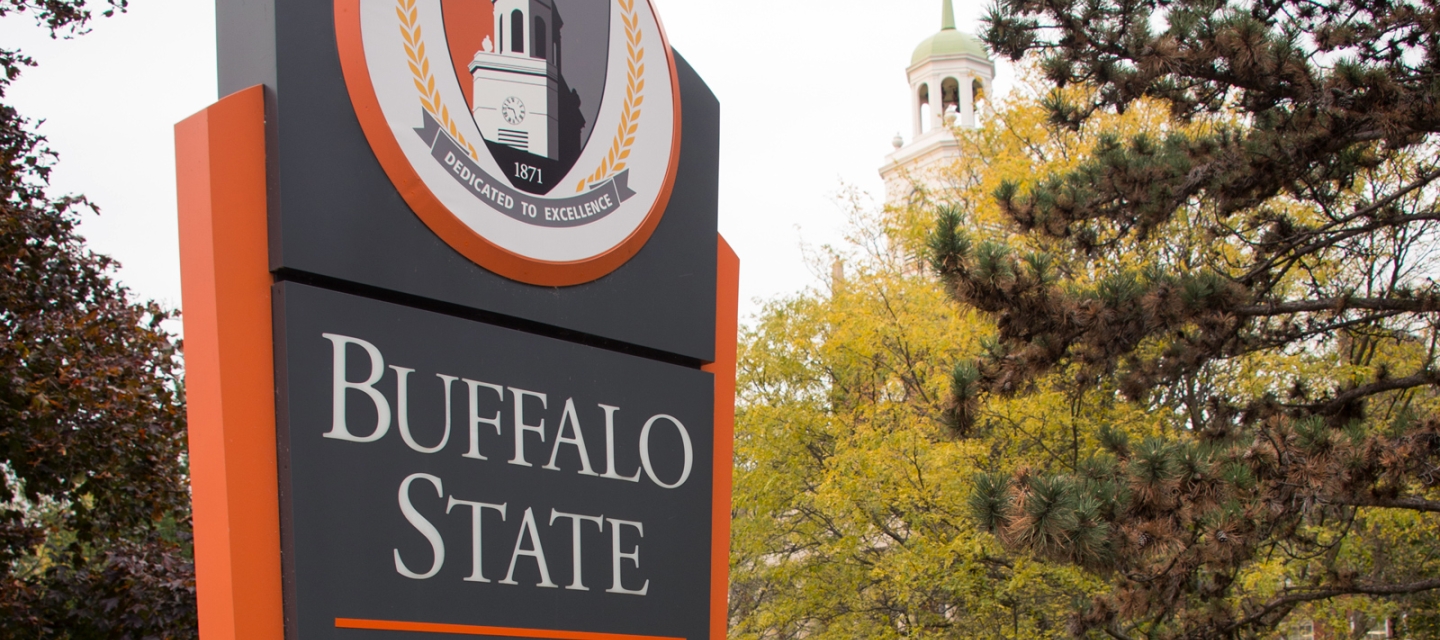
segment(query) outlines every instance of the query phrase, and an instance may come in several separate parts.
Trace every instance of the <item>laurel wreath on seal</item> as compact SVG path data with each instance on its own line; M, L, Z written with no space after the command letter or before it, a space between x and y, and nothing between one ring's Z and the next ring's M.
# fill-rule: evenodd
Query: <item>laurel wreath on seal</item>
M576 192L580 192L624 170L638 131L645 86L645 50L642 44L643 33L635 6L635 0L616 0L623 12L622 17L627 39L627 77L626 96L618 128L608 153L591 176L578 184ZM400 20L401 32L415 86L419 92L421 104L474 159L479 160L476 148L464 139L443 100L432 72L418 18L417 0L397 0L396 13Z
M616 0L622 10L627 39L628 57L627 61L628 71L626 95L619 126L608 153L591 176L578 184L576 192L583 192L587 187L600 182L624 170L639 127L638 123L644 98L645 79L644 48L640 45L644 33L640 28L639 17L635 9L635 0Z
M401 32L405 42L405 48L415 85L420 94L420 101L425 110L435 117L461 147L465 148L473 159L479 160L476 148L465 140L451 116L448 107L444 104L431 68L426 49L416 7L416 0L398 0L396 11L400 20Z

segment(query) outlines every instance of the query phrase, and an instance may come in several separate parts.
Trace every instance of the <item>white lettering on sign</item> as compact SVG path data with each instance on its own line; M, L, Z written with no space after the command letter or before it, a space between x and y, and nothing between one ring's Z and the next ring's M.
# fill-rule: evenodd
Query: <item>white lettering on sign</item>
M479 424L487 424L493 426L497 435L502 435L501 414L498 408L493 418L484 418L479 415L479 389L483 387L495 392L502 403L505 395L503 386L465 379L469 390L470 426L470 447L464 457L480 460L489 460L479 452Z
M645 424L640 437L640 453L642 466L647 476L656 484L667 489L674 489L684 484L689 477L693 464L693 450L691 441L685 426L673 417L666 415L658 415L653 417ZM652 430L656 423L662 420L667 421L675 426L681 438L683 449L683 469L679 479L672 484L667 484L658 478L651 461L650 444L650 438Z
M534 559L542 579L536 586L540 587L553 588L558 586L551 581L546 559L537 528L532 509L528 507L524 513L520 530L512 553L508 572L506 578L499 583L513 585L519 584L513 578L519 560L522 556ZM524 545L527 541L527 536L530 549L523 549Z
M604 528L604 516L590 516L560 512L552 508L551 512L550 523L553 527L556 519L570 519L572 523L572 583L565 589L586 591L590 590L583 585L582 569L582 544L583 522L593 522L602 533Z
M617 418L621 407L604 404L593 405L604 415L604 473L597 473L581 425L581 413L573 398L565 399L558 422L548 422L543 414L550 409L549 394L438 373L434 374L441 384L445 404L443 429L436 445L428 447L416 440L409 417L411 410L410 378L416 370L396 365L386 366L384 355L376 345L358 338L325 333L333 348L332 403L333 418L331 428L323 437L362 444L379 442L389 434L393 412L400 436L408 448L423 454L438 454L450 446L452 429L452 399L454 382L464 381L468 392L468 446L461 456L482 462L491 459L483 453L482 425L503 437L507 426L511 429L512 452L508 464L536 468L529 457L536 445L550 442L548 462L538 468L547 471L563 471L561 459L578 458L578 468L571 469L579 475L636 483L644 477L663 489L677 489L689 481L694 465L693 442L686 426L674 416L663 414L651 416L644 424L634 445L641 464L628 476L618 470L617 453L622 444L618 441ZM669 482L662 478L651 442L654 433L672 428L680 438L679 477ZM370 435L355 435L348 422L347 408L353 392L360 392L377 413L376 424ZM356 351L363 352L370 372L363 381L348 380L346 373ZM396 372L394 412L390 399L378 386L387 370ZM548 441L550 423L557 425L553 441ZM510 405L508 424L504 421L506 404Z
M424 480L434 485L438 497L443 497L444 493L441 478L422 473L409 476L401 483L398 494L401 511L407 521L423 535L432 547L433 558L431 567L426 573L417 573L409 569L403 561L399 549L394 549L394 561L397 572L408 578L420 580L429 579L439 573L445 562L445 549L443 539L435 526L416 510L410 499L410 487L415 480Z
M507 513L507 502L498 505L492 504L458 500L452 496L448 500L446 513L449 514L457 505L470 507L472 520L472 574L464 580L474 582L488 583L492 582L484 577L481 561L483 557L482 528L484 510L488 509L496 511L500 514L501 522L505 520Z
M333 417L331 430L324 437L360 443L376 442L387 434L390 426L390 407L387 399L375 386L384 375L385 367L382 355L374 345L363 340L332 334L323 334L324 338L331 341L333 348L333 384L332 405ZM351 390L360 391L368 396L374 403L377 415L377 423L373 434L363 437L355 436L349 430L346 411L346 393ZM348 345L360 346L369 357L371 369L369 377L363 382L346 381Z
M634 482L639 482L641 471L637 469L631 477L622 476L616 472L615 451L615 424L614 417L619 407L600 405L605 414L606 424L606 472L600 477Z
M511 430L512 454L508 464L537 468L529 458L535 444L546 445L550 425L555 425L547 463L537 469L544 472L573 472L579 475L639 484L642 476L658 487L671 491L688 483L694 467L694 447L688 428L673 415L657 414L646 420L632 444L641 464L627 476L618 468L617 452L622 447L617 430L621 407L604 404L592 405L604 419L604 472L596 472L582 426L582 411L573 398L566 398L557 420L547 421L550 394L437 373L445 403L443 426L437 443L430 447L418 440L411 426L411 377L417 370L395 365L388 366L380 349L369 341L344 335L324 333L332 348L332 422L325 438L356 444L373 444L388 436L393 418L405 447L424 455L441 454L451 446L453 427L452 401L455 382L464 381L468 394L468 436L461 458L488 462L481 425L503 439L507 427ZM441 478L431 474L417 473L403 479L396 495L401 515L430 547L429 566L422 571L424 552L407 551L408 563L399 548L392 550L396 573L412 580L429 580L439 575L446 563L446 542L435 523L446 517L469 517L471 564L464 581L519 586L515 571L532 563L540 576L534 587L559 588L552 576L534 507L525 507L518 523L505 577L497 582L485 577L483 537L487 515L492 526L504 526L511 508L508 502L469 500L446 494ZM569 527L571 574L567 590L588 591L582 572L586 523L593 524L602 536L609 529L610 587L604 593L634 596L647 596L651 581L642 576L640 540L644 538L644 524L639 521L564 512L551 508L546 527ZM377 421L369 435L358 435L351 429L347 407L355 398L358 391L362 408L373 406ZM411 498L428 484L446 504L444 514L423 515ZM672 431L679 437L679 460L661 461L651 440ZM388 370L395 373L394 402L378 386ZM360 371L368 370L361 381L349 378L351 366ZM678 477L666 480L678 465Z
M628 560L634 563L636 569L640 568L640 550L638 542L630 552L622 551L622 545L623 527L632 527L643 539L644 531L642 523L608 518L605 520L611 525L612 537L612 587L606 590L607 593L644 596L648 593L649 580L638 590L630 590L622 587L622 561Z
M575 447L580 459L582 467L579 475L598 476L591 468L588 452L579 423L573 399L567 399L557 435L551 454L550 461L543 469L557 471L561 470L556 464L562 444L568 444ZM565 433L567 424L571 425L574 437L566 437Z
M452 421L451 410L451 394L453 382L459 378L442 374L436 374L444 384L445 413L443 437L436 446L427 448L417 443L412 435L408 420L409 410L408 376L415 370L392 366L397 375L397 399L396 408L398 424L401 436L407 446L420 453L431 454L439 452L445 448L450 438Z
M610 195L606 193L594 199L577 206L559 207L544 207L545 219L549 221L570 221L587 219L610 211L615 205Z
M566 590L590 591L583 579L584 523L593 523L601 534L609 525L612 575L611 586L605 593L640 596L647 596L650 580L646 579L639 589L624 588L625 562L632 563L631 574L640 570L641 550L638 541L627 549L627 531L643 539L644 527L642 522L562 512L552 508L547 526L554 527L558 521L569 520L571 533L571 581ZM420 473L407 477L401 484L398 495L400 509L406 519L431 547L431 567L422 574L410 569L397 548L393 553L396 571L402 576L417 580L429 580L441 572L446 560L445 541L434 523L418 511L411 500L412 485L421 480L435 487L438 497L444 497L443 480L432 475ZM547 557L532 508L527 507L521 517L506 576L497 584L519 586L515 573L523 557L535 563L540 579L535 587L558 588L551 578ZM447 498L445 515L452 515L457 507L469 507L471 560L470 575L463 581L485 583L493 583L484 574L483 523L487 512L498 513L500 522L506 522L509 505L463 500L452 495Z
M471 187L476 194L494 204L507 210L515 210L515 201L512 197L493 187L485 180L485 176L474 173L468 168L452 153L447 153L445 162L462 182Z
M528 467L534 466L525 459L524 446L524 433L531 432L538 434L541 443L545 442L545 422L542 418L537 426L526 424L524 416L526 398L534 398L539 400L542 408L548 408L548 399L546 394L531 392L510 387L514 400L513 408L514 414L514 457L510 460L510 464Z

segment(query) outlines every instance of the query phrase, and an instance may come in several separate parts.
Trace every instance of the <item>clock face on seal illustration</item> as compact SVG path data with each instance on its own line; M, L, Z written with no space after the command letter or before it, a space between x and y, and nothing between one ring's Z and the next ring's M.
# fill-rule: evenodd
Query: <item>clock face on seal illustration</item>
M334 0L337 41L349 95L370 146L395 187L418 218L453 249L485 269L511 279L539 286L570 286L596 281L624 265L648 242L669 202L678 166L681 123L680 92L675 60L651 0Z
M524 102L517 97L512 96L507 98L501 106L501 115L508 124L514 125L518 125L522 124L526 116L526 111Z

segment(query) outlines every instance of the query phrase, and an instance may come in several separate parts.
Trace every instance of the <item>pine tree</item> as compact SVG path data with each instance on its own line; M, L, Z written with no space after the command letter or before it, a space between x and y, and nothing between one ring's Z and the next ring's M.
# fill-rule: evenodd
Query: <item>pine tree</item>
M1089 154L1069 169L1000 186L993 195L1017 236L1007 241L975 237L962 210L943 209L930 241L932 265L956 300L993 318L998 334L983 356L955 367L949 421L961 435L976 428L976 408L989 397L1025 396L1043 379L1079 391L1113 389L1122 400L1166 413L1174 429L1137 440L1114 428L1093 433L1101 447L1068 469L1039 469L982 477L970 497L975 519L1013 549L1109 575L1115 587L1073 618L1071 632L1123 638L1251 638L1267 633L1297 609L1333 601L1421 602L1440 588L1440 567L1427 551L1440 542L1440 369L1440 288L1435 284L1440 167L1440 9L1432 3L1352 1L1005 0L989 14L984 39L1000 55L1037 62L1052 90L1045 102L1052 126L1080 130L1098 116L1160 103L1172 118L1161 134L1102 135Z

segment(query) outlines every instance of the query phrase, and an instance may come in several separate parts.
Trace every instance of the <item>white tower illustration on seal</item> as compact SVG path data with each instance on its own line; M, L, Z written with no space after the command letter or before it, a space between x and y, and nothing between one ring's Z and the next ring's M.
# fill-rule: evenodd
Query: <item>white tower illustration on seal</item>
M553 0L493 0L495 22L495 40L488 39L468 67L474 78L474 118L483 136L490 141L551 159L559 158L559 110L560 54L557 33L559 26Z
M942 170L961 156L954 129L977 127L976 109L977 101L990 93L995 67L982 42L974 36L957 30L952 0L943 0L941 31L925 40L916 48L907 71L910 89L910 116L913 121L912 137L907 145L903 136L896 136L894 143L895 151L888 156L880 172L886 184L887 202L897 204L905 200L920 186L932 189L944 188Z

